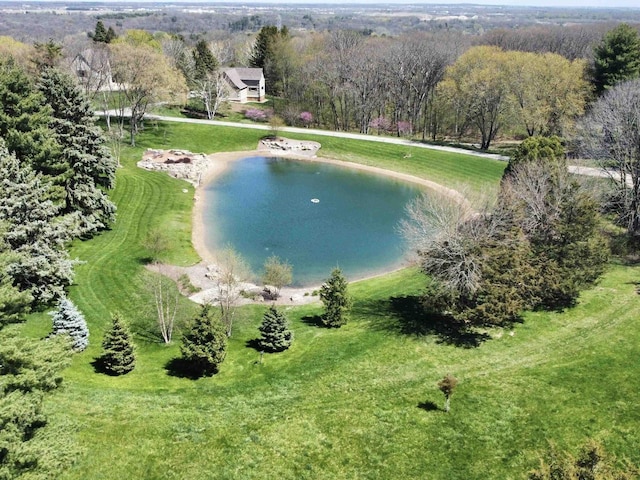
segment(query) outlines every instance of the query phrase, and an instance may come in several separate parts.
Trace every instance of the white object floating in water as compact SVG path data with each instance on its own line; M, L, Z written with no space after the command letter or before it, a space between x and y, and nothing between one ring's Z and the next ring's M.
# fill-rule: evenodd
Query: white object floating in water
M317 198L312 198L311 201L312 203L316 203L316 204L320 202L321 201Z

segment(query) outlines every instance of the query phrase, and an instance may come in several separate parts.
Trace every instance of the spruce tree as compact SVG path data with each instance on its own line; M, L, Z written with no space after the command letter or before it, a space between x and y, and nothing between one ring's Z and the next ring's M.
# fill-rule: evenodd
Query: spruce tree
M112 26L108 27L106 37L106 42L104 43L110 43L117 38L117 35Z
M69 225L66 220L58 217L59 209L49 198L49 187L28 165L22 165L14 155L10 155L0 142L0 221L6 224L5 242L17 256L8 266L6 271L13 279L13 284L23 291L27 291L33 296L34 302L44 304L64 294L64 288L71 284L73 277L73 264L64 246L70 240Z
M42 94L38 91L30 77L19 67L10 61L0 61L0 136L4 139L7 149L16 155L20 162L31 165L34 169L52 179L55 185L63 185L66 165L60 161L57 150L58 146L49 126L52 119L52 111ZM62 198L62 189L50 193L57 198Z
M320 290L320 297L325 306L325 311L321 318L322 323L326 326L332 328L338 328L347 323L348 315L351 308L352 302L348 292L348 284L344 276L339 268L335 268L332 272L330 277L322 286Z
M285 314L272 305L265 313L259 329L261 333L261 337L258 341L258 347L262 350L268 352L280 352L286 350L291 346L293 339L293 333L289 330L288 321Z
M94 33L92 38L94 42L99 43L108 43L107 40L107 31L105 27L103 22L99 19L96 24Z
M107 373L114 375L123 375L133 370L135 366L135 348L132 342L131 334L125 322L121 319L119 313L112 314L112 323L109 329L105 334L102 342L103 352L99 360L101 368Z
M198 315L192 320L183 337L181 348L182 359L190 370L197 375L211 375L217 372L226 355L227 341L226 329L220 319L215 315L214 308L209 305L204 305Z
M601 93L617 84L640 76L640 36L636 29L627 24L623 23L607 33L600 44L594 48L594 82L597 93Z
M4 233L0 224L0 331L7 324L14 323L22 320L23 315L29 311L29 307L32 301L31 295L26 291L22 291L13 284L14 280L8 272L9 266L15 262L20 261L20 256L10 251L4 240Z
M83 93L70 76L54 69L47 69L41 75L39 88L52 109L54 135L59 145L61 159L67 167L65 190L65 213L79 212L78 236L87 236L107 227L115 218L115 206L108 198L103 190L113 188L115 181L116 162L111 155L105 139L102 130L95 126L95 118L88 101Z
M206 78L210 74L214 72L218 66L218 62L207 44L205 40L199 40L193 52L194 66L194 75L196 80L201 80Z
M71 300L65 297L60 299L57 310L51 312L53 322L52 335L69 335L72 347L74 351L79 352L85 350L89 343L89 331L84 317Z
M66 437L58 435L44 435L51 427L47 425L47 419L43 412L42 406L48 392L55 390L62 382L61 370L68 365L70 358L68 342L61 339L53 339L46 341L27 338L23 335L10 334L11 328L0 333L0 479L39 478L60 478L61 469L71 462L70 453L66 447Z

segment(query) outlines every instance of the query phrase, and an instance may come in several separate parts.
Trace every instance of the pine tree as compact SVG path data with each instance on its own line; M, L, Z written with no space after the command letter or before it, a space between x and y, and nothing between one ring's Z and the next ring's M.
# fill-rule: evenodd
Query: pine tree
M111 155L102 131L96 126L94 116L86 97L70 76L54 69L47 69L41 76L39 88L46 100L52 108L53 120L52 124L60 151L61 158L67 166L65 189L65 213L79 212L78 236L88 236L108 227L115 217L115 206L101 189L114 188L116 163Z
M601 93L621 82L640 77L640 36L637 30L627 24L623 23L607 33L600 44L594 48L594 81L597 93Z
M60 469L72 460L65 446L65 438L58 435L43 436L49 429L42 407L47 393L56 389L62 382L61 370L68 365L70 358L70 350L67 342L61 339L44 341L8 334L4 331L0 333L0 478L5 479L32 478L59 478L61 473Z
M107 40L107 31L105 27L103 22L100 20L98 20L95 27L95 30L92 37L94 42L99 43L108 43Z
M217 70L218 62L207 44L205 40L200 40L196 45L193 54L194 64L195 62L194 71L195 80L202 80Z
M261 337L258 341L258 345L260 349L269 352L280 352L286 350L291 346L293 339L293 333L289 330L288 321L284 313L279 311L273 304L265 313L259 329L261 333Z
M64 288L71 284L73 277L73 263L65 249L65 244L70 240L68 222L58 217L59 210L49 198L49 188L40 175L35 174L28 165L23 165L0 144L0 222L6 223L6 232L4 240L12 251L18 255L7 267L7 273L13 278L13 282L21 291L27 291L33 296L34 302L45 304L56 298L64 295Z
M114 29L110 26L107 31L106 38L106 42L104 43L110 43L117 38L117 35Z
M20 291L13 283L14 279L9 275L8 271L9 265L19 261L19 255L9 251L8 247L4 241L4 233L0 227L0 331L7 324L14 323L22 320L23 315L29 311L29 307L32 301L31 295L26 291Z
M182 340L181 350L182 358L192 372L198 375L211 375L217 372L226 355L227 341L227 334L224 326L210 305L204 305L199 313L192 321Z
M35 170L51 178L54 184L61 185L64 180L64 174L67 170L65 163L59 160L56 141L49 126L52 119L52 110L42 95L35 87L32 81L22 69L10 61L0 61L0 136L4 139L7 149L16 155L20 162L31 165ZM51 195L57 198L62 198L63 193L61 189L56 192L52 191Z
M53 321L52 335L69 335L72 345L73 350L77 352L85 350L89 343L89 331L84 316L77 308L72 301L66 298L61 298L58 304L58 309L51 313Z
M336 267L332 272L330 277L322 286L320 290L320 296L325 308L325 312L322 316L322 322L325 326L333 328L338 328L347 323L348 316L352 303L351 299L348 293L348 284L340 269Z
M132 342L131 334L127 326L120 317L118 313L112 315L112 323L110 329L105 333L102 344L103 352L99 363L106 373L113 375L123 375L133 370L135 366L135 348Z

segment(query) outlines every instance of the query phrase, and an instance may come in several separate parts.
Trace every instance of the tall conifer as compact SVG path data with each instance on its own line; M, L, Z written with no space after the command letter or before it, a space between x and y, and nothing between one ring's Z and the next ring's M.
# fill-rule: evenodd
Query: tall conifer
M102 344L103 349L103 353L100 359L101 366L105 372L114 375L123 375L133 370L135 366L135 348L132 342L130 331L118 313L112 314L112 323L110 329L105 333Z

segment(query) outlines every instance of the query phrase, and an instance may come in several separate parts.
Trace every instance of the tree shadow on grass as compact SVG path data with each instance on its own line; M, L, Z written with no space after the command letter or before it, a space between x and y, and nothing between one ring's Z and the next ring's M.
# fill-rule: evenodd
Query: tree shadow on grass
M420 336L433 335L438 338L438 343L446 344L466 348L476 348L491 337L485 333L478 332L467 326L462 325L446 315L439 315L426 312L423 306L421 296L403 296L401 297L392 297L387 300L379 301L360 306L361 311L371 318L374 324L378 328L397 332L402 334Z
M431 411L436 411L440 410L440 409L437 404L429 400L428 400L419 403L418 402L417 407L428 412Z
M301 318L301 320L304 324L317 327L326 328L322 321L322 319L321 315L309 315Z
M90 363L94 369L95 373L103 374L111 376L116 376L116 375L106 369L104 360L102 356L98 356L100 357L95 357L91 363Z
M204 372L195 368L192 363L187 361L180 357L176 357L168 361L165 365L165 369L170 376L181 378L185 378L193 380L208 376L211 376L218 371Z
M247 348L251 348L258 352L264 351L264 350L260 345L260 340L259 338L256 338L248 340L244 343Z

